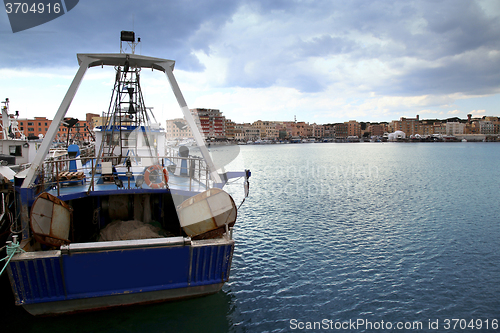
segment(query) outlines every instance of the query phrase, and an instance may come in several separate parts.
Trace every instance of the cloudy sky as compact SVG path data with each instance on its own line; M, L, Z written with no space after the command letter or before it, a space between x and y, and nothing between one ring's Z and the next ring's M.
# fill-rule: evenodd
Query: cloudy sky
M149 1L125 0L115 1L81 0L77 6L59 18L29 30L13 33L6 13L0 15L0 99L9 98L11 111L18 110L23 118L38 116L53 117L78 67L75 53L102 53L119 52L120 30L134 30L141 41L135 53L176 60L174 73L190 108L216 108L236 122L251 122L257 120L294 120L321 123L343 122L352 119L360 121L389 121L418 114L425 119L490 115L500 116L500 0L434 0L430 1L372 0L215 0ZM89 70L67 115L83 118L86 112L100 113L107 109L114 76L111 70L95 68ZM163 74L146 72L141 76L147 106L153 107L159 119L166 119L178 114L178 108Z

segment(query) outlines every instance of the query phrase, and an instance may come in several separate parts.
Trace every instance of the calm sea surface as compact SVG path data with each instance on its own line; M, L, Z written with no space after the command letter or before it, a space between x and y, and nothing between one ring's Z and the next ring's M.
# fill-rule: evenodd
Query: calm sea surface
M231 164L233 170L247 168L252 171L250 194L241 208L234 233L236 244L230 280L219 294L192 300L52 318L31 318L20 309L9 306L2 313L2 331L30 332L265 332L317 331L370 332L406 331L459 332L500 329L500 195L500 143L318 143L281 145L241 146L239 155ZM238 205L242 199L242 184L228 186Z

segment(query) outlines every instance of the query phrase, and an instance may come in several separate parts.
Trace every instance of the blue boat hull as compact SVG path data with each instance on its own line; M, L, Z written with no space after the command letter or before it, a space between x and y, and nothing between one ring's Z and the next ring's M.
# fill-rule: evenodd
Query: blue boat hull
M43 315L102 309L109 307L141 303L165 301L204 295L218 292L228 279L234 247L234 241L222 239L195 241L180 236L163 239L72 244L59 250L17 254L9 265L8 273L15 296L17 305L21 305L33 315Z

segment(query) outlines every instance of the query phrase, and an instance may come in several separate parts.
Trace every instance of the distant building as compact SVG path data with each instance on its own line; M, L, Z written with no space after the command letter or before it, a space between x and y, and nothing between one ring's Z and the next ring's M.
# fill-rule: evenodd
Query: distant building
M292 137L296 127L295 126L295 122L291 121L285 121L287 122L283 122L283 129L281 129L286 131L286 138L290 138Z
M191 130L187 122L184 118L177 118L175 119L167 120L166 123L166 138L169 139L174 139L193 138L193 135Z
M391 122L391 128L392 132L401 131L405 133L407 137L408 136L419 134L419 126L420 122L419 119L419 115L416 115L416 118L411 118L401 117L399 121L395 120Z
M483 121L479 121L480 133L481 134L486 134L490 135L495 134L499 134L497 133L499 132L495 133L495 124L492 122L494 121L481 120Z
M235 140L239 141L243 141L245 140L244 129L244 125L242 124L235 123L234 128L234 136Z
M436 122L433 126L433 134L446 135L446 123Z
M260 140L261 138L261 132L260 128L252 126L252 124L247 123L243 124L242 128L244 135L244 140L247 141L253 141Z
M348 127L346 123L337 123L339 124L334 124L334 137L337 139L344 139L348 137Z
M194 109L191 109L191 112L197 116L199 120L199 125L202 133L206 139L220 139L218 140L226 139L226 133L225 126L226 122L225 118L220 110L216 109L211 109L198 108Z
M465 123L455 122L448 122L445 124L446 128L446 135L459 135L464 134L466 125Z
M92 121L87 121L92 118L96 114L86 113L86 120L78 120L71 128L68 133L68 128L62 124L58 128L55 139L57 141L67 141L68 135L69 134L70 139L77 141L87 142L92 140L92 136L89 132L93 128ZM41 136L45 137L52 122L52 120L50 120L45 117L36 117L33 119L26 119L15 118L14 115L9 115L11 122L16 122L19 133L21 133L28 138L38 138ZM64 120L72 119L69 117L65 117ZM17 134L18 138L20 138L20 134Z
M419 129L419 133L420 135L426 137L431 136L436 133L434 133L434 125L437 123L441 124L440 122L436 122L432 120L423 120L420 122Z
M465 129L465 134L481 134L481 130L480 126L479 121L471 121L467 123Z
M346 139L350 137L356 137L382 136L386 133L392 133L399 131L404 132L407 138L417 135L424 136L431 136L435 134L444 135L480 134L493 135L500 135L500 122L499 117L490 117L474 118L469 114L467 119L462 119L455 117L442 120L436 119L420 119L418 114L415 118L402 117L389 123L385 122L374 123L351 120L343 123L327 124L321 124L293 121L272 121L258 120L252 123L237 123L225 118L219 110L213 109L192 109L191 111L196 117L198 126L205 137L211 139L224 139L240 141L253 141L265 139L272 140L315 138L319 139L326 138ZM167 123L167 137L191 137L191 132L182 132L185 124L184 119L176 119L181 125L176 128L171 123ZM187 125L185 130L189 131Z
M388 132L388 128L387 124L371 124L368 126L368 130L370 134L370 136L383 136L384 133Z
M322 126L324 126L324 138L334 138L334 125L332 124L327 124Z
M276 129L278 133L278 138L281 140L285 139L289 137L288 135L287 126L285 122L276 122Z
M313 135L313 127L307 123L305 122L297 122L293 124L292 125L292 137L298 137L305 138L312 137Z
M229 119L226 119L225 124L225 130L226 138L229 140L234 140L236 139L235 134L235 123Z
M313 125L312 123L313 133L314 138L319 139L323 138L325 135L325 126L314 123Z
M276 122L258 120L253 123L252 126L256 128L259 128L260 130L261 139L275 140L278 139L279 135L279 130L276 128L277 124Z
M355 137L354 136L358 137L361 137L361 127L359 123L355 120L351 120L347 122L345 122L343 123L347 125L347 136Z
M493 133L491 134L500 134L500 121L499 117L486 116L485 118L484 116L484 121L488 121L492 123L493 127L492 129Z

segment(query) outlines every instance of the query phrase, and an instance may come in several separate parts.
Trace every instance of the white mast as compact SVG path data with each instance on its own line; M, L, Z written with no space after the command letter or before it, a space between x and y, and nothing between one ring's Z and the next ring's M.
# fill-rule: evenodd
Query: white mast
M8 139L8 132L10 124L9 115L8 116L9 106L9 100L7 97L6 100L0 103L5 104L2 108L2 131L3 139Z
M77 91L85 73L92 59L88 58L81 62L80 67L67 92L57 112L37 153L34 159L23 183L21 187L26 188L31 187L36 177L37 172L50 149L51 146L57 134L60 125Z

